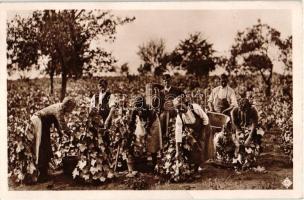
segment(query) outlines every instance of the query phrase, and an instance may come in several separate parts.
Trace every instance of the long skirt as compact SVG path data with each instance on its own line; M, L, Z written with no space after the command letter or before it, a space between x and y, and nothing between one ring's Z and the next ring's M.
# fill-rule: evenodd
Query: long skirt
M160 150L162 145L161 136L161 127L159 118L157 117L150 128L149 134L147 136L147 142L146 140L147 146L147 152L153 154L151 153L156 153Z
M190 160L197 165L201 165L202 164L206 161L214 156L214 150L213 146L212 135L210 127L210 125L205 125L207 126L202 125L201 120L197 119L195 124L188 126L188 127L192 129L193 133L192 134L195 139L197 143L193 145L192 149L190 153Z
M209 124L203 128L205 129L204 132L205 149L204 153L205 151L205 161L206 161L210 159L214 159L215 157L214 139L215 133L211 128L210 124Z
M47 175L47 173L48 165L53 155L51 144L50 131L51 126L54 122L54 120L56 120L54 116L52 118L52 116L45 118L44 117L40 118L39 117L34 115L31 119L32 122L34 126L35 136L35 141L34 146L36 159L35 162L41 175Z

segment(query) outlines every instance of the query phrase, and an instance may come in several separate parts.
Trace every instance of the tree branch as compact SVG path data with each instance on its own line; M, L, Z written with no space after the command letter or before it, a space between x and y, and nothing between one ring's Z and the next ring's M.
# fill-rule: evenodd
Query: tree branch
M74 19L76 20L85 10L83 8L82 11L81 9L77 15L76 15Z

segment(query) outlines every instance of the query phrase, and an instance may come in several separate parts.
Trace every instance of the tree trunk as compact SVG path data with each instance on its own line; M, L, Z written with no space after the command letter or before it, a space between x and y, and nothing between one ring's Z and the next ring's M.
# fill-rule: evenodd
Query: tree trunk
M267 86L266 85L265 95L268 97L272 96L271 95L271 86L272 88L271 78L269 78L271 79L266 82Z
M54 74L50 74L50 85L51 89L50 87L50 93L52 97L54 94Z
M68 78L66 74L67 73L62 72L62 76L61 87L61 98L60 96L61 101L65 98L66 92L66 90Z
M270 73L266 83L267 84L266 91L266 96L268 97L272 96L271 95L272 82L273 66L270 70Z
M205 81L205 85L204 88L207 88L209 85L209 71L208 74L204 76L204 80L202 81Z
M61 74L62 78L61 83L61 93L60 98L61 102L65 97L66 93L67 82L68 80L67 73L67 69L66 65L65 56L63 52L65 52L61 49L63 48L61 48L57 46L56 50L59 52L61 68Z

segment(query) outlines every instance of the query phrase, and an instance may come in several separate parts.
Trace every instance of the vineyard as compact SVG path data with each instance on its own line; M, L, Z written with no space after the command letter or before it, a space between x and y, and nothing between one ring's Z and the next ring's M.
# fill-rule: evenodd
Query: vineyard
M9 184L11 190L34 190L49 189L54 190L77 189L286 189L281 182L286 178L292 179L293 134L292 123L292 78L275 74L272 85L272 92L270 97L266 97L264 93L264 87L258 77L254 78L239 77L231 78L231 85L238 95L245 91L249 94L253 103L259 112L259 123L265 132L262 142L262 153L258 159L258 167L254 170L238 173L231 169L224 166L205 163L200 177L195 177L190 181L179 183L172 183L164 182L151 171L141 171L133 178L125 178L123 170L115 177L107 181L100 180L98 184L79 182L68 176L61 175L53 175L53 179L45 184L25 185L37 171L30 163L34 161L30 151L30 145L33 135L27 133L27 127L31 115L38 110L59 101L60 91L60 80L55 79L54 95L50 95L49 80L45 79L8 81L7 90L8 111L7 115L8 131L8 158ZM70 80L67 89L67 94L77 100L77 107L69 116L67 122L72 134L66 135L60 140L55 131L51 136L54 155L51 164L51 170L61 169L64 156L79 156L86 146L80 139L84 137L89 110L90 97L97 91L97 79L90 79ZM113 93L123 95L128 106L134 95L145 94L145 84L152 82L158 82L157 78L151 77L110 77L109 82L109 87ZM189 98L196 97L192 100L204 107L205 94L209 95L216 82L214 77L209 77L208 81L191 77L175 77L174 84L184 89ZM94 177L96 168L90 168L86 176ZM122 131L126 122L122 121L117 129ZM83 167L78 165L79 170L84 174ZM80 176L75 172L74 177Z

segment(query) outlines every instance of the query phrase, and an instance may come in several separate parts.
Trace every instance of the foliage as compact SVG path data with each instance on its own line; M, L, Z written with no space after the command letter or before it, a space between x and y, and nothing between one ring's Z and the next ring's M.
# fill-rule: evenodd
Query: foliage
M209 72L215 69L216 59L214 55L215 51L212 44L202 37L201 33L197 32L199 33L190 34L188 38L180 42L172 53L170 61L172 65L178 68L185 69L188 74L193 74L199 76L205 76L209 74Z
M243 32L238 32L233 45L230 50L231 56L228 61L228 67L226 70L230 72L241 73L239 72L259 73L262 77L264 82L267 86L265 91L267 96L271 96L271 88L273 71L273 67L274 61L278 60L277 53L273 53L279 50L280 46L282 46L282 42L280 36L280 32L266 24L263 24L259 19L256 25L246 28Z
M168 129L168 141L165 145L158 160L158 164L156 165L155 170L160 176L162 179L174 182L178 182L190 180L194 173L194 168L189 161L189 153L192 149L192 137L190 137L191 133L188 129L184 131L183 136L183 141L181 145L177 147L176 145L174 131L175 130L174 125L174 118L171 118L169 122ZM177 154L177 148L179 148L179 152Z
M154 75L160 75L162 71L165 71L167 62L166 59L165 46L165 42L162 38L158 40L151 40L149 41L145 44L140 45L137 54L140 58L142 62L141 66L139 67L138 71L143 74L148 73L150 73Z
M116 157L112 155L122 155L121 159L126 160L132 145L127 146L126 143L129 138L128 131L128 113L122 113L122 109L115 110L113 117L112 124L109 130L104 129L103 125L103 121L99 115L97 109L93 109L93 111L89 114L88 119L85 125L86 129L85 131L76 133L77 138L73 137L77 142L79 160L77 165L73 172L73 177L77 180L81 180L86 183L101 183L114 177L113 172L116 166L117 168ZM116 106L119 108L126 102L118 101Z
M33 145L34 141L34 134L29 130L33 130L32 125L29 121L26 123L22 125L24 126L15 127L17 134L9 138L9 153L9 158L8 162L11 170L9 173L9 177L13 180L18 183L32 183L37 181L38 175L38 171L35 162L36 157L35 157Z
M282 42L280 46L281 52L279 59L284 63L285 67L285 71L289 73L293 72L292 71L292 36L289 36L287 39Z
M98 110L91 112L86 125L87 126L86 130L82 134L78 143L76 144L79 149L79 160L75 168L72 173L74 179L82 180L87 183L100 182L105 182L108 178L112 178L113 174L111 170L111 166L109 160L109 155L108 147L103 138L104 132L102 129L102 121L98 114Z
M7 122L8 132L8 171L11 179L19 183L24 183L29 181L36 176L34 171L32 177L27 169L34 160L32 150L27 148L32 144L30 133L26 129L30 118L33 113L49 105L59 101L59 99L48 95L47 87L48 83L43 79L27 80L8 81L8 94L7 99L10 104L8 104ZM241 87L253 84L253 89L247 94L259 112L260 120L260 126L265 130L265 134L272 134L268 131L279 131L281 137L279 137L282 154L286 153L292 162L293 146L293 121L292 76L280 76L275 74L273 78L273 93L270 99L265 96L263 92L263 87L258 76L252 79L236 76L231 79L231 84L236 85L235 89L238 94ZM68 87L69 96L75 97L77 101L77 107L66 119L72 133L71 135L65 135L60 141L57 133L53 131L51 137L54 154L52 161L53 168L62 167L62 159L67 156L82 156L80 149L89 148L91 142L85 142L87 137L91 137L91 133L86 132L89 101L89 97L97 91L98 79L93 78L88 80L80 79L76 81L72 80ZM144 91L143 87L146 83L155 82L154 77L137 77L130 81L125 77L108 77L110 89L123 94L132 95L139 94ZM118 111L115 115L113 123L111 142L112 155L116 155L118 145L122 144L124 138L130 138L123 134L127 129L128 118L123 117L128 115ZM201 89L200 85L192 86L189 80L194 80L199 78L186 76L179 79L173 80L179 85L184 85L187 91L198 91ZM172 153L171 159L175 160L174 154L175 146L167 147L164 155ZM121 148L121 154L127 157L128 148ZM87 164L94 159L90 154L88 157L82 159L87 160ZM171 173L175 164L169 162ZM130 101L131 97L126 95L125 101ZM285 85L279 81L286 78ZM197 103L202 104L203 100L198 99ZM93 175L88 171L91 174L88 180L92 180ZM171 144L174 145L174 140L172 137ZM31 152L32 157L26 157ZM184 169L188 165L181 165ZM98 166L96 162L92 167ZM213 76L208 78L213 81ZM135 145L131 144L136 150Z
M264 136L264 131L260 128L258 128L256 132L257 133L252 136L252 140L250 144L251 145L245 146L244 143L249 135L250 130L246 129L242 130L242 134L241 132L239 136L236 136L243 139L240 139L240 145L239 150L237 154L232 160L232 162L236 170L247 170L251 169L256 166L256 162L261 152L261 141L263 134Z
M128 76L129 74L129 67L128 63L125 63L121 65L120 72L123 76L124 75Z
M136 18L122 18L116 17L108 11L96 10L89 11L85 10L71 10L54 10L34 11L31 17L27 18L23 18L16 16L16 18L7 24L8 28L7 40L8 58L10 61L8 65L9 72L12 70L29 70L34 64L39 69L38 59L45 56L52 60L48 64L45 70L52 79L54 75L61 75L62 79L61 100L65 95L67 81L69 77L78 78L84 73L91 73L107 69L116 61L111 54L99 47L91 48L92 41L102 38L105 40L114 41L118 26L131 22Z

